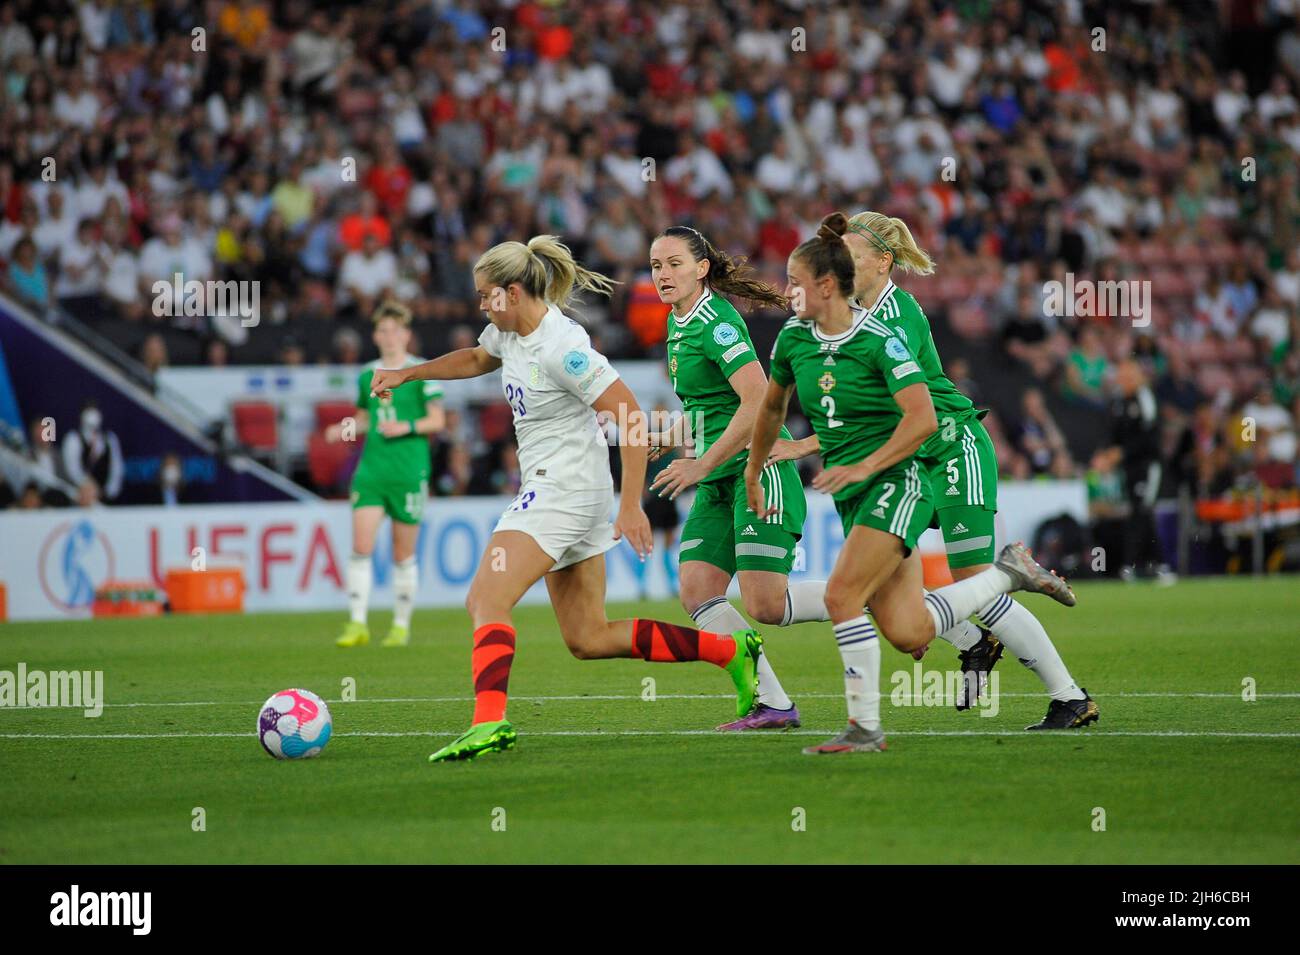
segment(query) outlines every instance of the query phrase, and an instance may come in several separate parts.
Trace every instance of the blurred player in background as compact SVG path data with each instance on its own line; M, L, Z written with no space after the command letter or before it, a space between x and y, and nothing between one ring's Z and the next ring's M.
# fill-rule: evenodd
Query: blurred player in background
M372 556L378 531L385 516L392 518L394 613L391 629L381 644L386 647L406 646L409 641L411 616L418 580L415 549L428 491L430 471L429 436L444 429L445 418L438 383L428 380L420 387L382 398L372 395L371 381L378 369L400 369L419 364L422 360L409 354L411 312L398 302L385 302L373 313L374 340L381 356L366 366L360 376L354 432L349 435L343 422L330 426L325 433L327 441L352 440L355 435L365 434L363 451L351 484L353 546L347 569L350 618L336 644L344 648L369 644L367 610L373 579Z
M472 659L475 707L470 730L430 756L430 761L457 760L512 748L518 735L506 716L508 681L516 644L512 608L537 581L544 578L561 634L572 654L579 659L635 658L666 662L707 661L727 671L737 692L737 717L747 713L754 702L761 637L745 627L732 634L704 631L641 618L609 621L606 614L605 552L624 536L643 560L653 548L652 531L640 502L646 474L648 444L645 417L632 393L603 355L593 349L585 329L562 311L577 287L608 295L613 283L605 276L581 267L557 237L541 234L527 243L505 242L491 248L474 265L474 280L481 308L490 319L476 347L461 349L418 366L376 372L370 386L377 395L394 394L404 382L471 378L501 369L505 396L512 409L523 482L519 494L499 520L472 581L466 603L474 627ZM607 441L594 413L602 413L620 425L621 491L616 517Z
M742 476L754 420L768 385L744 319L724 295L735 295L753 303L786 308L786 299L775 289L751 276L752 270L717 249L694 228L673 225L656 238L650 249L651 274L661 301L671 306L666 336L669 377L685 411L675 430L650 436L657 450L681 447L689 435L695 441L694 457L679 457L657 475L650 489L673 500L688 487L699 486L682 531L680 550L680 598L684 608L702 629L741 630L747 623L725 596L733 578L738 578L744 609L761 623L781 625L827 619L821 597L825 582L789 582L807 511L802 482L792 461L773 462L761 472L765 493L777 506L765 519L758 519L746 500ZM764 655L760 660L758 695L752 711L718 729L733 730L798 727L801 716ZM788 442L792 435L782 426L779 438Z
M823 595L844 665L848 726L839 736L803 751L810 754L879 751L886 747L879 714L880 649L875 629L863 608L869 605L878 613L888 604L889 625L881 630L898 649L911 653L1006 592L1030 588L1072 606L1075 597L1066 584L1034 563L1022 545L1007 546L993 568L925 595L919 578L900 572L934 513L933 493L916 453L939 426L925 374L912 350L854 299L854 261L843 238L849 223L840 212L825 218L816 236L797 247L789 258L787 295L795 305L795 315L782 328L775 345L767 394L756 422L745 479L749 502L760 518L774 510L774 504L760 476L786 416L790 395L795 389L817 435L827 468L814 480L814 488L833 495L846 538Z

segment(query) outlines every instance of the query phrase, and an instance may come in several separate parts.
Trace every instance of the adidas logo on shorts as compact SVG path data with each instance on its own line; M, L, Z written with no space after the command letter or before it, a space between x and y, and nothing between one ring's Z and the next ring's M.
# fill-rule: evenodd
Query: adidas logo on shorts
M963 523L959 522L950 530L954 535L959 534L969 533L969 530Z
M882 507L877 507L872 511L872 515L879 518L883 518L886 516Z
M752 525L747 525L745 529L742 533L742 536L758 536L757 532Z
M947 492L945 492L947 496L958 496L960 492L959 488L955 485L948 487Z

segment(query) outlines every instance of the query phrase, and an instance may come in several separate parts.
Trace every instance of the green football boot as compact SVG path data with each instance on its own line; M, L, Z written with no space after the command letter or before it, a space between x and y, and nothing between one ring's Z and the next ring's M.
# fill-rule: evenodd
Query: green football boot
M350 621L345 627L342 634L336 641L336 646L347 648L369 645L370 635L367 624Z
M429 762L472 759L483 753L504 751L514 748L517 738L517 734L511 723L505 720L475 723L463 735L429 756Z
M725 668L731 677L737 693L736 718L745 717L752 709L757 693L757 663L762 653L762 638L758 631L753 629L736 631L732 635L736 644L736 652L730 663Z
M381 644L382 647L403 647L408 645L410 640L409 628L393 624Z

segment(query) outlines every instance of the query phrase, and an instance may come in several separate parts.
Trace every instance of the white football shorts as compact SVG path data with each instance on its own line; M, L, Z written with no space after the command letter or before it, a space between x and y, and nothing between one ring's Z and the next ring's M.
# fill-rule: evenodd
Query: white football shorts
M524 487L498 521L493 531L518 531L528 534L546 554L555 560L552 571L561 569L606 552L615 545L612 520L615 504L612 487L604 489L572 490L534 483Z

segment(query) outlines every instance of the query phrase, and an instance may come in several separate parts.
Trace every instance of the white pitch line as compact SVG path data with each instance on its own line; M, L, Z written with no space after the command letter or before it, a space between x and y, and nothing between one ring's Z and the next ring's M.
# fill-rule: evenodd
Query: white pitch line
M1300 738L1300 732L1294 732L1164 731L1110 731L1098 729L1080 733L1011 731L941 730L899 731L887 733L893 737L1015 737L1029 739L1057 738L1068 739L1122 737L1163 738ZM28 739L51 740L144 740L161 739L256 738L256 732L240 733L78 734L0 734L0 739L21 740ZM702 729L698 730L547 731L524 731L526 737L695 737L700 736L734 739L740 735ZM453 737L460 734L454 730L440 731L382 731L335 733L336 737ZM786 736L828 736L837 733L838 729L798 729L764 734L758 738L774 739ZM745 734L745 738L754 738L754 734Z
M145 701L102 704L107 708L238 706L258 706L265 700L219 701ZM1187 692L1113 692L1099 694L1099 699L1118 698L1196 698L1241 700L1241 693ZM643 697L638 694L606 695L511 696L512 701L558 702L581 701L642 701ZM411 698L365 698L349 701L326 699L327 704L351 705L358 703L392 704L397 703L473 703L473 697L415 697ZM656 700L710 700L733 699L734 694L657 694ZM6 710L85 709L84 706L25 706L0 706L0 712ZM1300 699L1300 692L1256 693L1256 699ZM804 699L842 699L843 693L796 693L792 695ZM998 697L1015 698L1041 698L1044 693L1002 692ZM925 694L918 693L903 697L923 701Z

